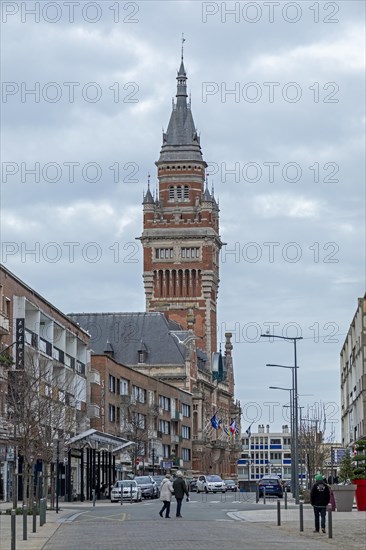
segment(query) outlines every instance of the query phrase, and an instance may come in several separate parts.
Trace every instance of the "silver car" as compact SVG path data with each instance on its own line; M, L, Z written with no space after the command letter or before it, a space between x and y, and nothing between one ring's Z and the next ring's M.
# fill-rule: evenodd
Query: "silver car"
M142 502L142 492L140 487L135 480L121 480L116 482L111 491L111 495L110 497L111 503L116 502L121 500L121 489L122 491L122 496L123 500L131 500L135 502Z
M197 493L204 492L210 492L214 493L219 492L225 493L227 489L225 484L221 477L217 475L200 475L197 481Z

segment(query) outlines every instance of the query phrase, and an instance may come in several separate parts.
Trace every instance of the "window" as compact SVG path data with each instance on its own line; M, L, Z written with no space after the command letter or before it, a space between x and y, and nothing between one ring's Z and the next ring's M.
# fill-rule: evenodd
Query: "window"
M199 255L200 251L199 247L184 247L186 248L181 248L181 255L182 259L195 259L199 258Z
M190 439L190 427L186 426L182 426L182 435L183 439Z
M281 440L279 439L271 438L270 443L272 445L279 445L281 444Z
M140 403L145 403L146 401L146 390L141 388L139 388L138 391L138 399Z
M161 395L159 397L159 407L163 409L163 410L170 411L171 409L171 402L170 398L165 397Z
M146 351L142 350L140 351L138 351L138 363L141 364L145 363L146 359Z
M171 201L180 200L178 201L185 200L185 201L189 200L189 189L190 189L188 185L183 186L177 185L179 186L170 186L169 189L169 200ZM172 169L174 168L173 166Z
M109 374L109 391L112 393L116 393L116 379L113 375Z
M136 429L137 428L143 430L146 428L146 416L140 413L134 412L132 414L132 421Z
M170 445L165 445L165 443L162 447L163 451L163 458L170 458L171 454L170 449Z
M155 258L158 259L169 259L173 258L173 248L158 248L156 249L155 250Z
M135 400L140 402L141 403L145 403L146 401L146 390L137 386L133 385L132 388L132 396Z
M182 448L182 457L183 461L190 461L191 459L191 450L188 448Z
M128 380L124 379L120 379L120 395L128 395L129 393L129 384Z
M189 418L191 416L190 411L190 406L186 404L182 404L182 413L184 417L188 417Z
M116 410L115 406L110 404L109 407L109 421L111 422L115 422L116 420Z
M169 435L170 433L170 422L163 420L159 420L159 431L160 431L164 434Z

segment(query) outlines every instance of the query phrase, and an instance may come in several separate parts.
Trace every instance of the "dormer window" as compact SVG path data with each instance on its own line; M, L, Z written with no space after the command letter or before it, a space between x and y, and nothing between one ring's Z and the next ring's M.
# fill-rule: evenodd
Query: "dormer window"
M147 353L147 348L143 341L141 339L140 345L138 351L138 363L141 364L146 363Z

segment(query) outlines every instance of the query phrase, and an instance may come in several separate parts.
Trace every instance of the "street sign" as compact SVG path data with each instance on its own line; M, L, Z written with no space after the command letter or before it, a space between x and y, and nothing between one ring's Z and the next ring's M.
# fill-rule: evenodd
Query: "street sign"
M63 463L66 465L68 462L68 457L64 457L63 459Z
M344 457L346 452L346 449L344 448L334 448L332 449L333 453L333 461L334 465L336 465L340 463Z

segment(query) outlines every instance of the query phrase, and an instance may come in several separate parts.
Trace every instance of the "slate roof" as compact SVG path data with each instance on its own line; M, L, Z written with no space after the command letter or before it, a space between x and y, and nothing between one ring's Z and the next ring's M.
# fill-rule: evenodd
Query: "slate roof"
M103 355L106 349L113 348L113 358L123 365L132 367L138 365L138 351L147 351L145 365L180 365L184 364L187 348L188 347L182 344L189 333L183 330L179 324L166 318L163 313L156 312L116 313L72 313L68 316L91 334L90 347L95 354Z

